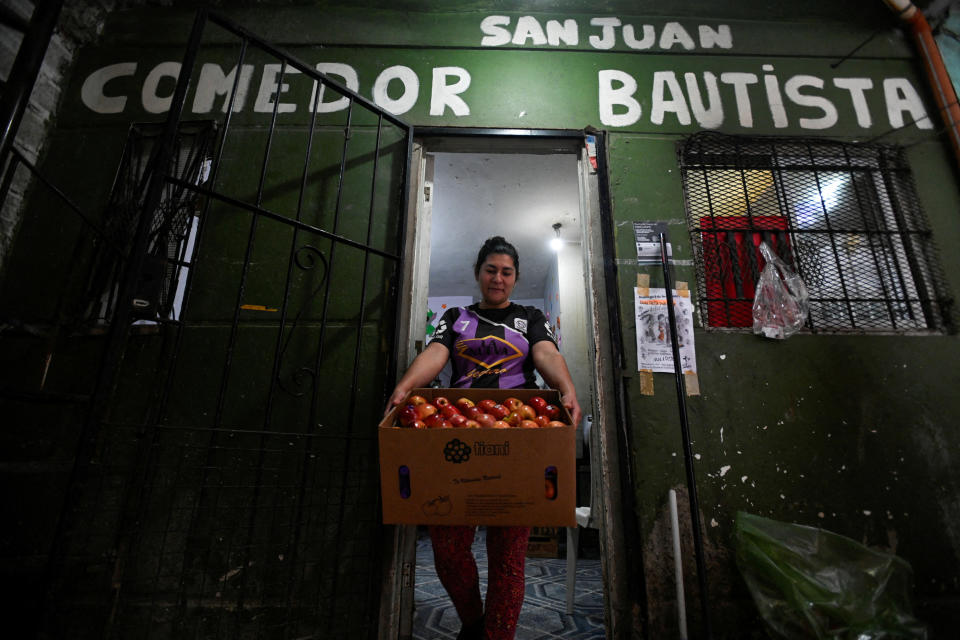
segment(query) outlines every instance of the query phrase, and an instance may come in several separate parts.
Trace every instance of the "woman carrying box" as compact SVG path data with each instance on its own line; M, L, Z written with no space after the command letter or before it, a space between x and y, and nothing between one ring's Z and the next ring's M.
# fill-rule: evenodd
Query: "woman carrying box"
M450 309L444 313L429 345L413 362L390 396L387 412L404 400L414 388L426 386L438 375L448 361L452 361L451 387L507 389L514 388L536 388L535 369L549 385L560 392L562 404L569 410L575 426L581 421L581 411L570 374L545 317L539 309L512 304L509 299L519 274L519 257L515 248L501 236L485 240L473 269L481 292L481 301L470 306ZM523 601L525 556L530 527L487 527L488 579L486 611L480 596L478 570L471 548L476 528L467 526L429 526L438 576L451 598L462 623L459 639L512 640Z

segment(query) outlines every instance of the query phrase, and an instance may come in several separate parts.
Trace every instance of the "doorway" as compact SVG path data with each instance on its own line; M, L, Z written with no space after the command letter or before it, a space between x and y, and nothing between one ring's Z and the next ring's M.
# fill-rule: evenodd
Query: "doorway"
M618 607L619 575L612 561L619 555L616 527L601 526L619 514L618 488L608 486L616 474L591 474L594 469L617 467L614 394L608 369L609 351L604 255L597 171L585 148L583 132L472 132L444 129L432 135L422 134L415 142L407 241L408 271L401 305L411 310L405 324L409 347L399 360L402 369L429 341L429 318L439 316L450 306L462 306L478 300L472 267L479 247L487 237L500 234L517 247L520 258L520 276L511 300L541 308L558 334L561 349L571 370L585 419L577 435L578 480L577 504L594 508L590 534L581 537L582 558L604 559L596 569L598 637L602 637L605 620L611 638L611 612ZM415 615L416 594L426 576L418 575L417 564L424 560L424 532L414 527L400 527L395 538L393 585L387 584L384 601L393 603L381 622L393 621L381 637L426 638L423 615ZM556 531L558 546L553 570L561 576L551 588L561 603L565 601L565 530ZM573 615L590 615L591 585L586 581L577 586ZM430 637L456 636L458 621L450 608L451 620L431 619ZM542 619L532 609L545 603L529 596L519 621L518 634L527 620ZM550 240L560 237L560 251L549 248ZM528 594L532 582L528 559ZM562 604L556 614L567 615ZM594 422L605 427L594 431Z

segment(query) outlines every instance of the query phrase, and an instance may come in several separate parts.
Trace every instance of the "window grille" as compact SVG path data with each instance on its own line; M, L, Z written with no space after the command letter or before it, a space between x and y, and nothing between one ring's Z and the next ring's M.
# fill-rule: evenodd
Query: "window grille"
M152 159L162 132L162 124L135 124L131 127L103 220L104 237L100 238L92 259L84 301L84 322L95 325L109 323L116 305L120 278L131 250L141 208L154 168ZM199 219L197 210L198 200L196 193L178 184L167 182L150 226L147 254L134 303L134 314L139 323L180 319L184 288L191 262ZM176 137L169 174L196 185L204 184L210 171L212 147L216 134L215 122L210 121L182 123Z
M709 329L752 327L752 306L755 284L764 265L758 247L763 240L803 278L810 296L810 314L807 326L811 332L905 332L954 331L953 301L939 267L935 247L903 152L901 148L793 138L745 138L708 133L694 135L680 145L679 158L699 289L698 301L704 324Z

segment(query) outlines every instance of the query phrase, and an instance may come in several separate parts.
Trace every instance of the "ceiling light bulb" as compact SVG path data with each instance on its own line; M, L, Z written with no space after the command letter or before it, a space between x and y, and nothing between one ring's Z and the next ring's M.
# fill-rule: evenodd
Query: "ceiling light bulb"
M561 223L556 223L551 226L555 230L556 237L550 240L550 248L555 251L560 251L563 246L563 241L560 237L560 233Z

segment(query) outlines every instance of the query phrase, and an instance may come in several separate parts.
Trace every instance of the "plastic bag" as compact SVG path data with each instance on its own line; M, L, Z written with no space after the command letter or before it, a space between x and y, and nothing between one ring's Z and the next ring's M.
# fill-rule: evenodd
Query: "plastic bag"
M761 242L759 249L766 263L761 273L755 292L753 307L753 332L770 338L784 339L799 331L806 322L809 307L807 290L801 278L782 261L772 250L766 242Z
M912 569L906 561L896 556L871 549L843 536L816 528L771 520L739 511L736 520L736 553L737 563L763 619L776 636L789 639L845 639L852 640L927 639L926 628L911 615L910 592Z

